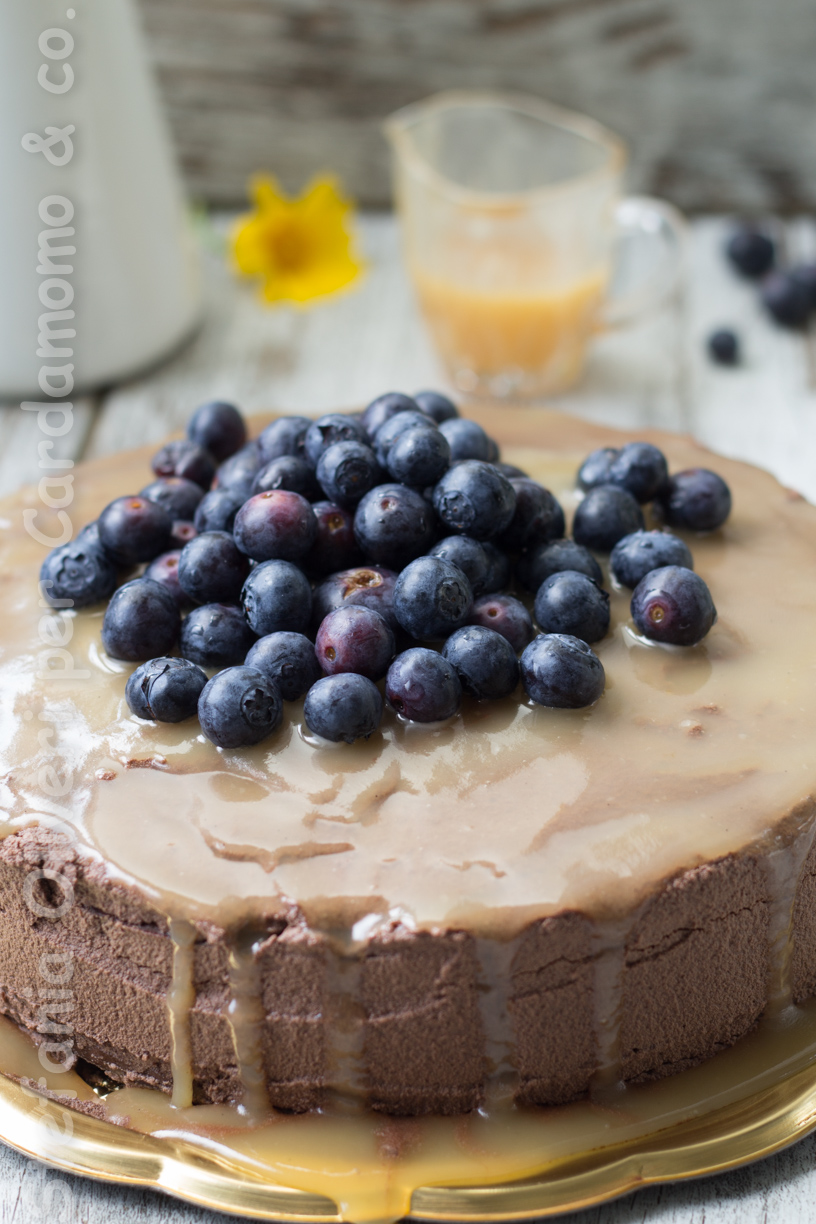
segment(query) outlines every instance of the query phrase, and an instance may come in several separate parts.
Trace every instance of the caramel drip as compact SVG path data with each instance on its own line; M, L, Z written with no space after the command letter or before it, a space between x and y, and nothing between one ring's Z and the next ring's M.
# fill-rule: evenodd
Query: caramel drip
M478 988L480 1013L485 1040L486 1056L485 1100L488 1108L513 1100L518 1083L518 1073L516 1061L516 1041L511 1011L512 979L512 962L518 941L503 941L495 939L482 938L475 941L479 969Z
M172 1103L175 1108L185 1109L192 1105L193 1095L193 1073L191 1039L191 1012L195 1002L194 967L194 949L196 930L192 924L182 919L172 919L169 924L169 933L173 948L172 979L167 995L171 1042Z
M809 825L796 830L796 834L785 841L779 836L769 851L761 857L767 879L769 895L768 959L768 1013L780 1012L792 1004L792 967L794 947L794 918L797 892L805 864L816 838L816 817L811 815Z
M348 1111L356 1112L364 1107L368 1089L364 1045L364 1011L360 1001L361 955L349 942L326 938L326 985L325 1004L327 1019L325 1030L327 1046L326 1055L326 1083L332 1094L332 1102L341 1112Z
M229 954L229 978L231 998L227 1010L227 1018L230 1025L239 1074L243 1091L239 1111L254 1121L269 1114L270 1108L267 1095L262 1040L265 1017L262 996L261 977L258 962L258 949L262 941L257 932L247 930L239 933L231 940Z
M594 941L596 948L593 985L594 1021L597 1063L591 1084L591 1092L605 1092L622 1082L621 1026L623 1013L623 995L626 964L626 947L629 934L634 924L633 914L624 918L596 924Z

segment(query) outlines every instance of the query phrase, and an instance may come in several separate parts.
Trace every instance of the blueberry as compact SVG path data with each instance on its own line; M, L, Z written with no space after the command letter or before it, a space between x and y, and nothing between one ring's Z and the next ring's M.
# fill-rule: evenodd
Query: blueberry
M484 584L483 593L497 593L505 590L510 584L512 569L509 557L502 551L489 541L481 541L482 546L488 561L488 570Z
M387 466L389 453L392 446L402 433L412 429L419 428L432 432L438 432L437 427L431 418L418 411L403 411L389 418L377 432L372 444L378 460L383 467Z
M363 413L361 422L369 438L373 439L383 424L392 417L403 411L417 411L417 403L410 397L398 392L389 392L378 397L369 404Z
M194 524L200 533L217 530L231 531L237 511L246 499L239 493L219 487L205 494L195 513Z
M176 549L163 554L150 563L143 576L162 585L171 595L180 609L188 609L191 605L190 599L179 583L178 568L181 550Z
M671 526L702 532L713 531L722 525L729 516L732 502L729 487L719 475L707 469L693 468L678 473L671 477L659 501L665 521Z
M394 591L397 575L386 567L369 566L349 569L332 575L326 579L315 589L313 599L313 618L318 626L327 615L336 609L345 606L363 606L378 612L394 631L399 627L394 611Z
M397 713L410 720L424 723L440 721L452 717L458 710L461 700L461 683L454 667L440 654L430 649L414 647L398 655L389 668L386 679L386 695L390 704Z
M561 634L547 634L536 637L527 647L521 657L521 677L526 694L536 703L547 707L576 709L591 705L601 697L605 684L605 673L601 661L586 642L578 638Z
M467 536L456 535L446 537L435 544L429 551L429 555L440 558L458 567L468 578L474 597L484 592L490 566L487 554L483 545Z
M492 465L504 476L511 481L518 478L529 479L529 475L524 470L513 464L497 461Z
M301 416L284 416L276 419L264 429L257 440L259 456L262 463L267 463L279 457L290 456L305 458L305 436L314 420Z
M648 638L660 642L684 646L694 645L704 637L716 621L717 614L709 589L703 579L689 569L676 565L669 565L649 572L637 585L631 598L631 614L637 628Z
M238 548L257 562L273 559L298 560L308 553L316 538L317 524L309 502L299 494L282 490L271 490L252 496L238 511L234 520L233 533Z
M585 574L568 570L556 573L545 580L537 592L535 600L535 618L544 634L560 634L575 637L589 643L602 639L608 631L610 622L609 595L601 587Z
M172 525L170 540L171 549L176 550L181 550L192 540L196 538L199 533L193 522L179 520L175 520Z
M352 512L329 501L320 501L312 505L317 525L316 539L311 549L302 562L304 569L312 575L322 576L350 568L362 560L354 535L354 520Z
M442 652L443 657L456 669L463 691L479 699L499 699L510 695L517 686L519 678L519 666L513 648L504 636L489 628L477 625L470 625L457 630L447 640Z
M81 534L78 539L53 549L44 560L40 572L41 591L45 600L55 606L82 608L109 598L116 586L117 574L116 566L98 543L95 547L90 537L83 540Z
M551 492L530 478L524 477L509 480L516 495L516 504L512 520L497 542L499 547L509 552L518 553L562 537L565 529L565 519L562 507Z
M232 604L210 603L193 609L182 623L180 638L180 654L201 666L212 669L229 667L243 662L255 639L255 635L238 607Z
M648 531L643 530L626 536L616 544L610 556L610 569L616 580L623 586L634 589L643 577L653 569L671 565L693 569L692 553L684 542L670 533L656 530Z
M619 449L612 447L601 447L591 452L583 462L578 471L576 481L579 488L586 491L598 485L609 483L609 471L612 464L619 453Z
M374 453L370 447L356 440L334 442L321 453L317 466L317 479L327 498L353 508L381 479L382 473Z
M639 504L629 492L617 486L608 484L593 487L586 494L576 509L573 522L573 535L576 542L595 551L609 552L622 537L644 528L644 520Z
M354 524L355 538L366 559L374 563L398 569L426 551L436 538L436 525L433 509L418 492L400 484L393 483L377 486L364 496L356 510Z
M450 633L464 624L473 602L472 590L464 573L455 565L436 557L424 556L410 563L398 577L394 590L394 609L399 624L416 639L430 641L447 637Z
M434 507L438 516L448 529L483 540L498 536L507 529L513 519L516 503L516 493L511 483L489 463L469 460L451 468L436 485L434 492Z
M250 442L218 467L215 478L215 488L219 491L228 491L239 497L241 502L247 500L251 494L253 482L261 466L262 461L258 443Z
M809 263L796 266L790 270L791 277L801 284L806 290L809 295L811 310L816 310L816 263Z
M640 503L650 502L665 485L668 478L668 467L664 454L655 446L646 442L634 442L624 445L609 465L609 482L626 490Z
M478 423L462 418L444 420L439 428L448 441L452 460L476 460L491 462L498 459L498 449L495 443Z
M755 279L765 275L775 263L775 249L773 241L764 233L751 226L740 226L730 237L726 246L726 253L734 268L745 277Z
M280 456L263 465L256 474L250 492L254 494L274 489L280 489L297 493L310 501L318 499L322 494L313 469L304 458L296 456Z
M192 520L199 504L204 496L203 491L199 485L183 477L162 477L143 488L140 495L162 506L168 513L172 519Z
M132 713L143 719L172 723L182 722L196 714L200 694L207 683L207 676L200 668L189 660L172 657L159 657L144 663L134 671L128 680L125 692L126 701Z
M310 583L300 569L290 562L281 560L273 560L254 567L245 583L241 596L241 601L247 621L257 635L262 636L281 631L302 633L308 631L312 609L312 597Z
M360 422L349 414L334 413L325 415L312 422L305 436L305 458L315 469L325 450L339 442L352 441L368 445L368 436Z
M170 442L161 448L153 458L151 465L153 472L160 477L178 476L191 480L205 490L209 489L216 471L216 465L211 455L199 445L189 439L178 439Z
M248 559L236 546L231 534L221 531L213 531L200 534L182 550L178 568L178 578L183 591L196 603L237 603L250 568Z
M601 586L603 582L603 574L600 566L589 550L569 539L559 539L532 549L519 559L516 569L516 578L529 591L536 592L544 580L555 573L566 570L574 570L586 574Z
M315 652L320 666L329 675L350 672L358 673L376 681L384 677L395 652L395 639L391 628L379 613L358 605L347 605L328 614L321 623L315 642Z
M446 395L430 390L417 392L413 397L415 402L423 413L427 415L438 424L458 417L459 413L457 407Z
M435 484L446 472L450 463L450 446L440 430L421 426L404 431L392 444L388 453L388 471L394 480L416 487L421 487Z
M762 304L779 325L792 329L802 329L806 324L812 311L811 296L809 288L789 272L778 271L770 275L763 283L761 290Z
M220 463L234 454L246 443L247 434L245 421L237 408L232 404L221 401L212 401L203 404L195 411L188 424L187 437L208 452Z
M507 640L516 654L521 653L533 636L534 631L530 615L523 603L512 596L491 594L475 600L468 619L471 625L478 625L495 631Z
M220 748L231 749L255 745L277 730L282 721L282 700L276 685L257 669L246 666L232 666L219 673L208 682L201 694L198 704L198 713L202 731L211 742Z
M174 598L164 586L147 578L139 578L124 585L115 591L106 610L101 633L103 648L110 657L138 663L168 653L175 645L179 635L180 617L179 610Z
M740 358L740 346L737 334L731 329L722 328L711 332L707 338L706 345L709 354L713 361L719 365L732 366L739 364Z
M127 565L149 561L169 548L172 528L172 518L162 506L139 495L117 498L106 506L97 520L99 537L102 546L112 557Z
M352 743L358 738L367 738L376 731L382 718L383 704L382 698L375 684L365 676L352 673L342 673L318 680L307 693L304 705L304 720L307 727L312 733L332 742Z
M302 697L321 676L322 672L316 657L314 645L305 635L295 632L277 631L260 638L252 647L246 657L246 665L257 668L271 681L275 682L284 701L295 701Z

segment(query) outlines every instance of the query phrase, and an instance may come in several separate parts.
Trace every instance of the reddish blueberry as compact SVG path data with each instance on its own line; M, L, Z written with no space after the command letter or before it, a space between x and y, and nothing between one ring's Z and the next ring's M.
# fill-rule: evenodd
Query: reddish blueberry
M332 574L316 587L313 596L313 622L317 627L332 611L345 606L361 606L377 611L394 631L399 627L394 611L394 589L397 577L396 573L382 566L360 566Z
M317 525L310 503L299 494L282 490L271 490L252 496L238 511L234 520L233 533L238 548L257 562L275 559L296 561L306 556L314 543L317 533Z
M379 613L358 605L347 605L328 614L321 623L315 642L316 657L324 672L330 675L346 672L356 672L376 682L384 677L395 652L395 639L391 628Z
M188 609L193 603L179 584L178 567L181 550L176 549L160 555L145 570L144 577L158 583L167 589L180 609Z
M196 483L205 490L209 489L215 475L216 465L211 455L199 445L189 439L178 439L168 443L157 452L152 461L152 469L158 477L183 477Z
M317 532L314 544L302 563L305 570L313 575L322 576L351 568L361 560L360 552L354 534L354 520L352 512L329 501L320 501L312 505L317 524Z
M708 587L701 577L683 566L669 565L649 572L635 588L631 601L631 614L636 626L644 636L655 641L681 646L694 645L706 635L717 619L717 613Z
M527 609L521 601L509 595L497 594L489 594L475 600L468 618L469 623L491 629L502 635L509 643L516 654L520 654L531 640L534 632L531 618Z

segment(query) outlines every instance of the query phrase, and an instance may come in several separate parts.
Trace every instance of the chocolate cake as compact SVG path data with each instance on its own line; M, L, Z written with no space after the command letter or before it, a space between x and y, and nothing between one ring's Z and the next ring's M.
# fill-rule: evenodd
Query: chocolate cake
M387 716L379 733L354 745L316 746L300 732L301 706L289 705L282 730L253 749L218 750L190 723L150 725L130 715L123 694L132 666L105 657L100 642L101 608L57 614L38 602L37 573L45 551L24 529L23 509L36 509L38 530L58 537L57 517L28 489L1 504L4 608L0 664L2 833L0 851L0 1009L59 1059L72 1058L88 1078L153 1086L177 1099L306 1112L340 1096L394 1114L459 1113L494 1099L555 1106L601 1083L666 1076L711 1056L749 1031L766 1009L816 993L816 856L814 835L816 509L757 469L710 455L687 438L649 433L676 469L702 464L720 472L733 490L734 510L724 529L686 540L717 604L720 619L700 646L674 649L647 645L630 630L627 592L612 592L612 632L594 647L606 669L606 693L590 710L552 710L510 700L468 705L449 723L424 729ZM504 410L491 425L511 458L572 506L575 471L588 450L627 438L553 413ZM88 463L75 471L74 525L90 522L107 502L146 483L148 450ZM42 966L70 958L73 1010L67 1021L40 1003Z

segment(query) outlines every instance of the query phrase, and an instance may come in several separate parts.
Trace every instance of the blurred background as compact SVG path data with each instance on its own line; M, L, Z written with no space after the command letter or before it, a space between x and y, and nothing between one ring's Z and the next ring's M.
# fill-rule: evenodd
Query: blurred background
M596 117L618 132L632 147L630 189L665 196L685 210L793 213L816 206L816 25L812 0L256 0L138 0L153 60L189 191L199 201L227 206L244 201L247 176L263 166L271 168L292 191L317 170L331 167L363 207L385 208L390 199L387 149L378 129L381 119L396 108L438 90L459 87L509 88L532 92Z

